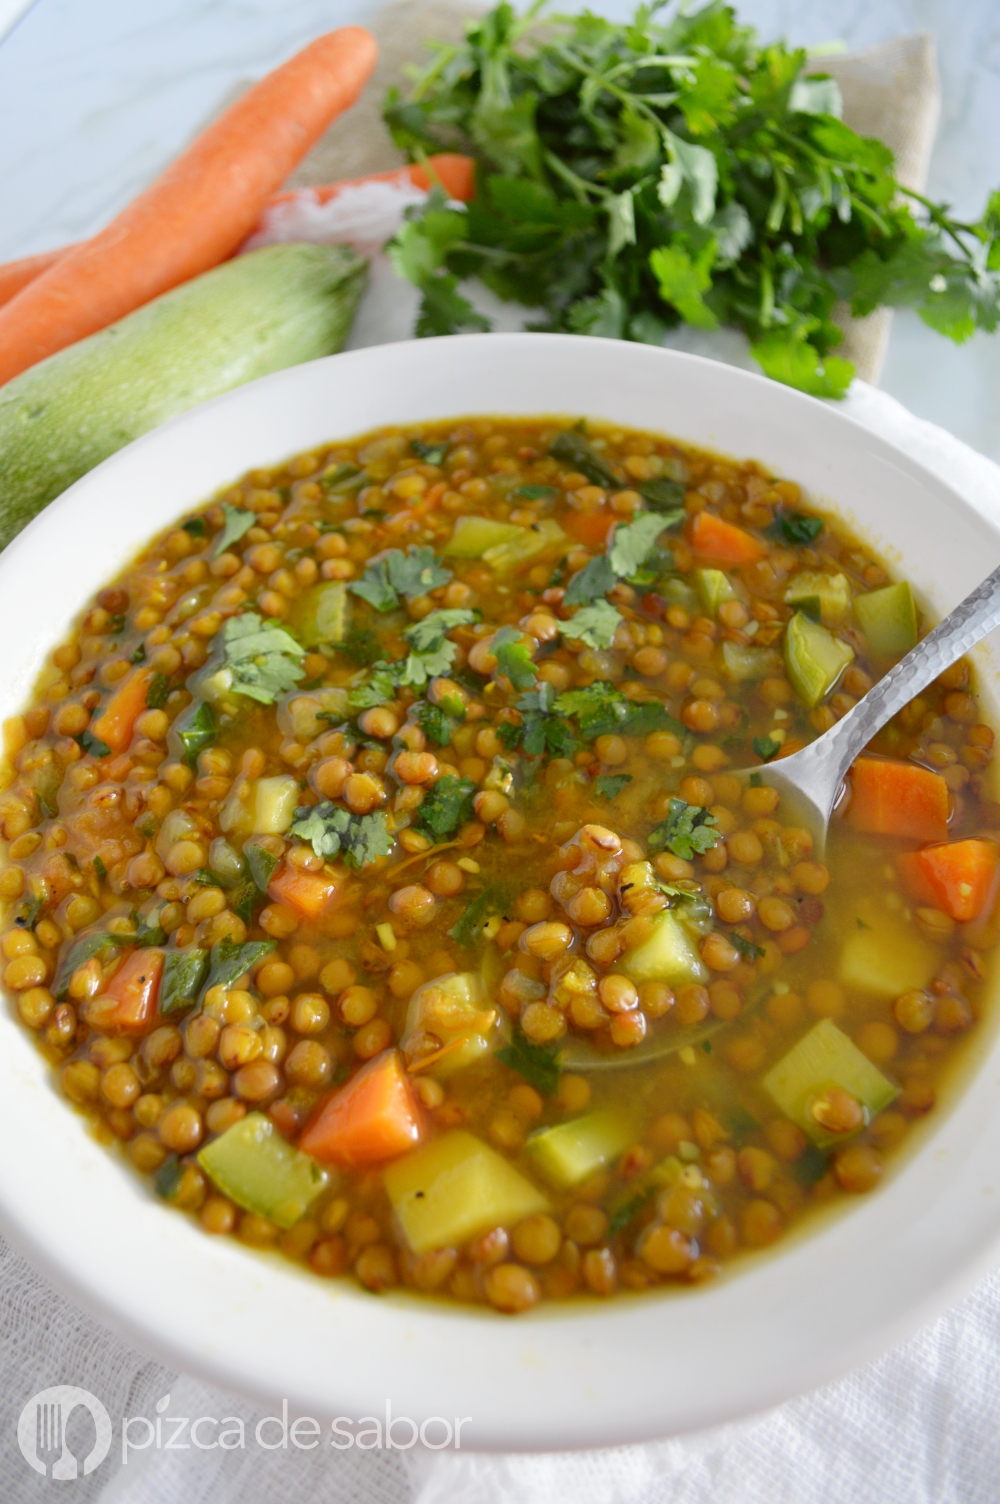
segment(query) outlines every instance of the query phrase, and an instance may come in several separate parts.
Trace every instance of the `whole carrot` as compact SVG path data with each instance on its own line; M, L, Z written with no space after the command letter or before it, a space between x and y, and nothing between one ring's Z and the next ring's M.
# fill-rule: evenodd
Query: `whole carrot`
M469 202L474 192L474 161L468 157L450 153L431 155L425 162L305 189L286 190L271 197L263 211L264 219L254 228L259 230L271 210L304 194L312 195L319 205L327 203L345 189L373 182L407 182L425 191L438 182L453 199ZM27 285L79 247L74 244L0 265L0 307L10 301Z
M101 233L71 251L0 309L0 384L39 361L102 328L168 290L214 266L234 252L255 225L265 204L334 119L357 100L375 65L378 44L364 28L345 27L322 36L253 87L218 119L144 192Z

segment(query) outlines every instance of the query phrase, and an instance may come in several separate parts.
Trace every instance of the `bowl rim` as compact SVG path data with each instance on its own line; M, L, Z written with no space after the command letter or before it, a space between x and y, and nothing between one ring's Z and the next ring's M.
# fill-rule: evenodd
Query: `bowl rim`
M992 1169L1000 1143L1000 1054L996 1041L966 1073L964 1093L875 1197L783 1250L743 1263L734 1275L699 1290L541 1309L514 1323L492 1313L332 1287L266 1255L207 1237L186 1218L168 1218L142 1187L84 1132L59 1143L69 1109L48 1081L48 1068L9 1011L0 1018L0 1137L14 1135L26 1103L38 1111L40 1157L59 1188L59 1206L40 1196L30 1167L13 1154L0 1158L0 1227L53 1281L100 1319L171 1365L266 1405L288 1399L290 1412L320 1416L375 1414L380 1394L415 1417L459 1415L464 1405L484 1407L463 1445L478 1450L554 1450L627 1444L695 1430L763 1410L836 1378L898 1341L957 1299L997 1259L1000 1220ZM757 375L684 353L577 336L490 333L375 347L333 356L263 378L179 416L111 457L50 504L0 555L0 637L17 645L0 658L0 708L24 703L37 666L39 641L53 645L59 628L47 622L29 641L2 635L19 602L30 600L29 579L52 547L63 551L80 518L124 508L123 490L188 450L193 474L222 427L240 431L273 410L402 379L473 391L524 372L576 371L595 391L659 378L681 403L685 389L718 397L723 418L819 433L842 451L925 494L951 515L951 537L1000 553L1000 527L909 455L843 412ZM314 1347L319 1338L348 1350L356 1372L334 1375ZM92 1192L102 1213L130 1218L125 1242L86 1212ZM140 1255L154 1264L164 1300L152 1303L133 1262ZM133 522L137 540L100 577L106 580L155 530ZM228 474L204 484L173 516L227 482ZM962 565L971 586L984 573L976 555ZM455 401L448 415L499 410ZM727 1355L739 1371L719 1377L716 1360ZM363 431L330 418L330 435ZM919 1250L908 1266L900 1255L908 1238ZM281 1321L287 1321L299 1347L292 1352ZM914 581L932 599L935 580ZM823 1298L809 1304L810 1279ZM848 526L865 533L845 505ZM987 649L994 693L999 680ZM668 1351L648 1352L666 1337Z

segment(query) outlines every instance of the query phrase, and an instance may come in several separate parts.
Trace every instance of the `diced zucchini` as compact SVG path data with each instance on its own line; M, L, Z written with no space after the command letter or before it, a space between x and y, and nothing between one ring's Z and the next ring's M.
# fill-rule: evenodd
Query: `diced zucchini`
M918 641L918 624L916 607L909 582L903 581L878 590L858 595L854 602L854 611L871 651L876 655L887 658L899 658L912 649Z
M654 932L646 942L625 955L622 968L633 981L662 980L671 985L681 985L691 982L701 983L707 979L707 971L692 943L678 919L671 910L666 910L653 918Z
M723 672L731 679L740 682L760 679L774 673L779 665L777 655L772 649L741 644L726 640L721 644L720 655Z
M461 517L456 521L452 535L442 552L443 557L470 558L480 558L490 549L503 544L512 542L526 533L527 529L520 525L479 517Z
M869 1121L888 1106L900 1091L829 1018L818 1022L772 1069L763 1079L764 1087L781 1112L800 1126L819 1148L844 1139L844 1135L831 1132L818 1123L812 1111L813 1103L834 1085L847 1092L861 1104Z
M835 626L847 619L851 606L851 589L848 579L842 574L831 574L818 571L801 571L792 578L785 592L785 603L795 605L807 615L813 614L804 603L811 601L819 601L819 618L825 626Z
M271 1120L262 1113L255 1112L248 1115L202 1149L197 1156L199 1164L221 1191L243 1209L266 1218L282 1228L288 1228L300 1219L327 1184L328 1175L312 1157L296 1149L280 1135Z
M384 1184L400 1226L412 1250L417 1254L436 1248L459 1245L495 1226L510 1227L525 1217L549 1209L546 1196L492 1148L462 1129L447 1133L389 1165L383 1174Z
M529 528L519 529L521 536L497 544L485 550L482 555L483 561L499 574L510 573L535 560L544 557L559 558L569 550L572 541L553 519L544 518Z
M526 1151L545 1177L557 1187L565 1189L574 1186L610 1163L634 1140L634 1128L622 1114L611 1109L602 1109L562 1124L535 1132L527 1140Z
M325 581L307 590L296 607L294 621L299 639L307 647L341 643L346 636L349 617L349 600L346 584L341 581Z
M683 579L677 576L672 576L661 580L657 588L668 606L679 606L693 614L697 612L700 604L696 593L690 585Z
M255 782L253 834L278 835L287 831L293 822L295 809L299 802L300 787L296 779L289 775L278 775L259 779Z
M695 585L700 603L706 615L714 619L721 604L726 601L736 600L739 598L736 590L724 571L714 568L704 568L694 570Z
M873 914L870 926L856 928L842 948L839 966L839 980L844 986L871 995L892 1000L908 990L924 988L933 975L938 959L934 949L915 930Z
M442 1048L441 1058L428 1065L427 1072L436 1076L446 1076L482 1058L492 1047L492 1037L497 1021L497 1010L487 1004L482 982L478 973L466 972L441 976L420 986L413 995L408 1007L404 1040L417 1034L429 1034L439 1041Z
M847 643L834 637L826 628L797 611L789 623L785 634L785 660L788 677L794 689L807 706L813 708L822 702L833 690L841 674L854 659L854 651Z

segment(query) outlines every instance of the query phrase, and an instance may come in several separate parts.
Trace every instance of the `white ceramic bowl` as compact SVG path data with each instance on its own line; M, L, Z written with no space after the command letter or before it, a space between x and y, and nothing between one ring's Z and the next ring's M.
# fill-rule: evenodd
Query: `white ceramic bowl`
M955 1299L990 1262L1000 1238L1000 1049L990 1044L954 1109L931 1123L928 1140L881 1189L811 1236L803 1236L712 1286L671 1295L557 1306L517 1319L405 1297L376 1298L202 1233L193 1222L166 1209L84 1132L30 1041L5 1008L0 1021L0 1215L4 1231L71 1294L168 1363L232 1390L318 1418L394 1415L467 1418L461 1445L493 1450L592 1447L659 1437L757 1411L818 1385L880 1352ZM177 419L110 459L51 505L0 557L0 719L21 709L46 654L92 594L173 518L245 470L379 425L470 414L581 414L663 432L740 457L756 457L802 485L903 570L933 610L945 613L984 576L1000 557L1000 535L960 497L905 455L826 405L758 377L693 357L626 343L549 335L497 334L388 345L326 359L261 380ZM979 659L993 717L1000 675L987 647Z

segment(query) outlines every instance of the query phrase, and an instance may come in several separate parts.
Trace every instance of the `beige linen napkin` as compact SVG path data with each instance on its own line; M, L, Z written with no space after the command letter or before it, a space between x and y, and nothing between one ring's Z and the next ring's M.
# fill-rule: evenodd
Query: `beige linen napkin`
M924 188L940 109L940 91L933 38L925 33L893 39L857 53L816 58L812 69L835 77L844 99L844 121L861 134L879 137L895 153L899 182L920 192ZM288 186L309 186L393 168L405 160L392 142L380 115L384 92L392 83L406 88L406 65L423 65L430 56L423 44L427 40L459 41L466 20L477 11L460 0L399 0L380 11L369 24L380 44L380 60L373 79L360 103L345 117L334 124L292 177ZM862 320L852 320L846 305L839 305L835 315L846 334L839 352L854 362L859 377L877 384L883 363L891 324L891 310L881 310Z

